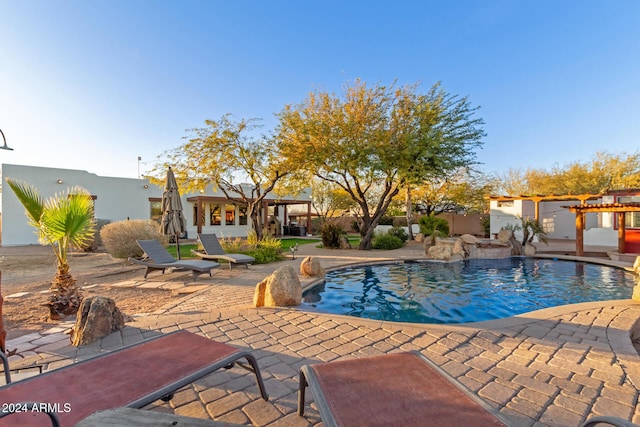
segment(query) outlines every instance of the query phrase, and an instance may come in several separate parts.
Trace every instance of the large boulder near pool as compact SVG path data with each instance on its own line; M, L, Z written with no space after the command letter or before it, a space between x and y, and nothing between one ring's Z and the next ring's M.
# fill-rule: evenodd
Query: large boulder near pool
M325 273L324 269L321 265L319 259L311 257L307 257L300 263L300 272L303 276L308 277L324 277Z
M72 345L77 346L90 344L124 327L124 316L112 299L100 296L93 296L84 299L78 309L76 322L71 335L71 341Z
M254 294L254 307L276 307L295 306L300 305L302 297L302 289L300 281L295 270L289 264L276 270L257 285Z
M449 261L452 256L452 250L451 246L446 245L439 245L435 246L430 246L427 252L428 257L433 259Z
M510 242L514 236L513 231L511 230L505 229L501 229L498 234L497 237L498 240L503 243L510 243Z
M640 256L637 256L633 265L633 270L636 274L640 275Z

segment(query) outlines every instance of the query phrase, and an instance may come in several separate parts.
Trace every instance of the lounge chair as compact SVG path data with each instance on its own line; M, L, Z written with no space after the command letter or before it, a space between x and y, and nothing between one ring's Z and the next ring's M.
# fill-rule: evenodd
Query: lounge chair
M165 270L170 268L184 270L191 270L194 281L200 274L207 273L211 276L211 270L220 266L217 262L206 261L202 260L176 260L164 247L158 240L137 240L138 244L145 253L148 259L139 260L134 258L129 258L130 261L145 266L146 270L144 276L146 279L149 272L155 270L161 270L164 275Z
M40 402L37 407L39 411L9 414L8 404L6 411L0 411L0 426L45 426L46 416L37 412L48 408L58 417L61 426L71 426L96 412L122 407L141 408L159 399L167 401L172 398L174 392L222 368L230 368L236 363L252 372L256 376L257 387L262 398L269 400L256 359L250 352L182 330L152 339L80 362L71 364L39 375L0 387L0 402L12 403L27 402Z
M229 268L231 269L232 264L241 264L248 268L248 264L255 262L255 258L244 254L226 253L220 244L216 235L214 234L202 234L198 233L197 238L204 250L204 253L197 251L192 251L193 254L205 260L225 260L229 262Z
M357 359L302 366L300 373L298 415L304 415L305 391L307 385L311 387L324 427L363 425L370 427L396 425L405 427L412 426L452 426L456 425L509 426L508 422L493 408L470 392L441 369L416 352L405 352Z

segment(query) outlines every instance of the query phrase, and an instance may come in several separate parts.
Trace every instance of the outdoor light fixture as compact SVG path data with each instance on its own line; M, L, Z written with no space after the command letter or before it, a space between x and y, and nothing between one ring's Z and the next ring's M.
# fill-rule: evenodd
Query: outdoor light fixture
M146 189L150 188L149 187L149 185L145 184L144 187Z
M1 129L0 130L0 135L2 135L2 140L3 138L4 145L0 147L0 149L9 150L9 151L13 151L13 149L9 147L8 147L5 136Z
M63 180L62 179L58 179L57 182L57 184L62 184L63 182Z

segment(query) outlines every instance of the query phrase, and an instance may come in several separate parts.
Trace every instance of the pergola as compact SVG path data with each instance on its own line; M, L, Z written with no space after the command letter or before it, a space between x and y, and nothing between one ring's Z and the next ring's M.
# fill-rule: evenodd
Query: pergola
M617 214L618 222L618 253L623 254L626 252L625 243L625 236L626 232L625 223L625 215L629 212L640 212L640 203L634 202L630 203L593 204L585 204L570 206L563 206L563 207L576 214L576 256L584 256L584 242L583 231L585 227L585 222L584 215L587 213L594 213L609 212Z

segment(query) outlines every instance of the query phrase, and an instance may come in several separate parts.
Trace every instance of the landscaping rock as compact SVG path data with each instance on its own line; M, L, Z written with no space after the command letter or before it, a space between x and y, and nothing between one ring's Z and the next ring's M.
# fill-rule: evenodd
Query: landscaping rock
M640 256L637 256L633 265L633 269L636 274L640 275Z
M124 317L112 299L100 296L93 296L84 299L81 304L78 311L76 323L71 334L71 341L72 345L77 346L90 344L124 327Z
M476 245L481 242L480 241L477 237L470 234L464 234L459 238L463 243L468 244L476 244Z
M300 305L302 297L302 289L300 281L294 269L289 264L276 270L272 274L256 285L254 296L254 307L276 307L295 306Z
M524 247L524 254L527 256L534 256L536 252L537 248L533 245L527 242Z
M420 243L424 242L425 237L423 233L419 233L417 234L416 234L415 238L414 238L416 242Z
M319 259L311 257L307 257L300 263L300 272L303 276L308 277L324 277L325 273L324 269L321 265Z
M501 229L498 234L497 238L500 242L505 243L509 243L513 237L513 231L511 230L505 229Z
M451 246L445 245L437 245L435 246L431 246L428 250L427 254L430 258L438 260L443 260L447 261L451 259L452 255L452 250Z
M340 244L339 249L351 249L352 247L346 236L343 236L340 240Z

